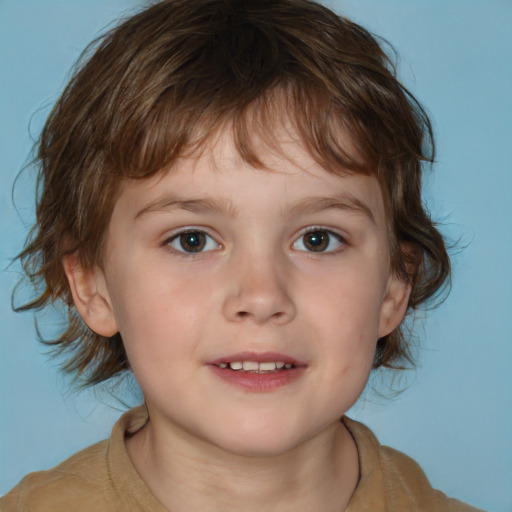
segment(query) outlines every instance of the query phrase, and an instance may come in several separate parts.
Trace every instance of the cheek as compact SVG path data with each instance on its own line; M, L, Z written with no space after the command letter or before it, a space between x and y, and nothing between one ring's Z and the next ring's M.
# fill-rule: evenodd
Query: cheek
M148 270L133 272L122 271L113 276L110 288L113 307L119 328L128 356L133 368L148 361L158 365L163 364L164 360L174 359L183 350L191 351L207 329L207 313L214 309L212 287L206 280L193 279L150 265Z
M117 267L118 272L112 273L111 292L114 309L120 318L121 323L125 325L132 323L131 327L136 329L153 325L157 326L161 323L165 323L173 317L188 317L194 304L199 307L209 295L208 286L204 281L179 272L179 268L160 261L140 262L136 260L125 268Z
M364 386L372 367L378 335L380 312L385 286L383 274L371 266L355 265L332 274L328 279L309 281L310 299L304 307L307 308L310 324L315 326L313 335L318 346L322 346L322 363L328 369L323 378L329 378L331 385L338 389L350 387L356 395Z
M348 342L359 345L367 340L375 343L378 336L378 326L385 286L384 279L376 272L372 272L370 267L358 269L354 268L344 268L340 271L331 273L324 279L311 279L304 283L304 287L300 295L307 298L304 306L312 316L318 318L317 324L324 330L329 330L331 334L327 339L332 339L337 334Z

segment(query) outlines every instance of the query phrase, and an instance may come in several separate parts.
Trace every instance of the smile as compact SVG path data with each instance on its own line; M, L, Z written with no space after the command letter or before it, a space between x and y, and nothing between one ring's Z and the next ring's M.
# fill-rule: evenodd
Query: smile
M293 358L277 352L254 353L250 351L223 357L206 364L215 375L228 384L242 389L247 392L268 393L289 385L301 378L305 373L308 365Z
M268 373L274 373L283 370L289 370L295 366L291 363L285 363L281 361L272 361L264 362L252 361L243 361L221 362L218 366L223 369L228 369L236 371L244 372L259 373L263 374Z

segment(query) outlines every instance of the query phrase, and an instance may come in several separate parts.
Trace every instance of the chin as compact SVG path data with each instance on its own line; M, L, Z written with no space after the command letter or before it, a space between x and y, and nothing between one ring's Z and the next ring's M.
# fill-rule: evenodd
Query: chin
M277 424L274 422L263 425L259 421L252 424L234 424L224 430L215 443L222 450L241 457L262 458L276 457L284 454L292 450L314 435L307 436L305 432L298 431L297 425L286 425L281 422Z
M237 456L249 458L271 458L280 456L292 450L300 443L291 440L279 439L274 436L260 436L256 439L250 436L246 436L234 439L233 438L218 446L223 450Z

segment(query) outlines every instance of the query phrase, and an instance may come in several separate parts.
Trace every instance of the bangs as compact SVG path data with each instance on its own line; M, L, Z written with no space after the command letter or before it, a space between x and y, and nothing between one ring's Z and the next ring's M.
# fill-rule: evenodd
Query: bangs
M368 173L372 167L372 163L361 148L362 144L354 137L355 131L342 113L336 112L333 99L319 91L288 83L264 92L251 102L242 106L236 99L231 106L222 98L216 98L198 116L192 113L195 109L184 109L178 113L170 106L170 115L161 114L166 110L161 99L148 117L148 126L138 141L132 143L126 139L119 140L120 144L116 149L117 156L112 155L117 163L115 167L123 178L136 179L147 178L159 172L171 169L176 159L197 156L210 149L222 132L231 136L234 146L242 161L258 169L266 168L260 154L262 150L283 154L281 144L285 138L302 146L320 166L330 172L341 175L350 172Z
M420 106L396 80L392 63L374 38L360 27L319 6L304 1L300 15L295 2L272 3L261 0L256 3L221 3L204 0L201 12L191 17L188 1L177 1L172 3L173 17L166 12L171 4L158 4L115 30L102 41L93 58L77 74L70 87L68 99L78 105L76 119L84 122L78 135L87 137L87 147L104 155L102 165L118 176L142 179L171 166L175 159L202 148L209 139L228 125L232 126L235 145L244 161L256 167L262 166L253 142L255 135L269 147L274 147L276 131L288 126L321 166L336 173L342 169L361 172L376 171L380 163L400 159L429 159L429 139L424 146L423 133L430 134L428 119ZM340 129L352 138L353 148L344 148L339 141ZM83 158L84 144L76 148ZM268 15L268 9L274 10L272 19ZM73 97L79 90L83 97Z

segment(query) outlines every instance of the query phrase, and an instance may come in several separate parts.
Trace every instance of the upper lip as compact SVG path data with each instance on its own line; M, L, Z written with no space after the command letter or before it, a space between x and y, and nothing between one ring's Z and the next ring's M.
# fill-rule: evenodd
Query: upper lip
M268 351L266 352L259 352L246 351L242 352L226 355L207 362L207 364L217 366L223 363L228 363L240 361L252 361L260 363L265 362L282 362L286 364L292 364L295 366L306 366L305 363L287 355L281 353Z

